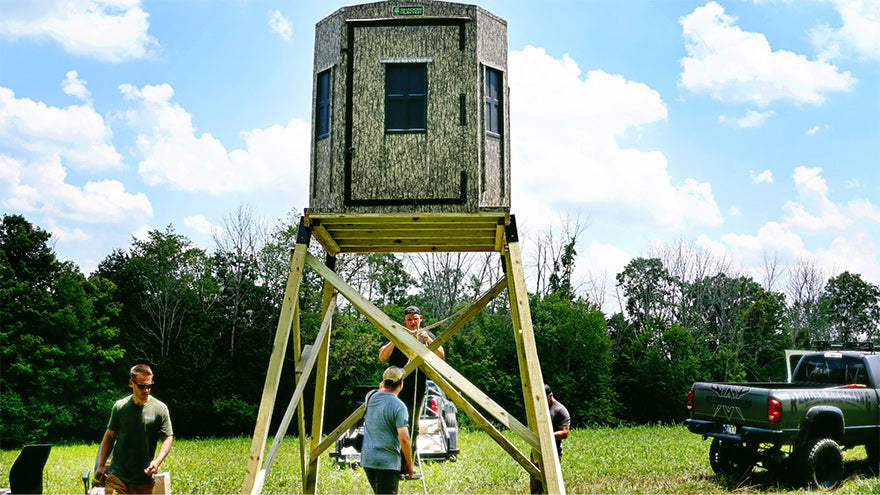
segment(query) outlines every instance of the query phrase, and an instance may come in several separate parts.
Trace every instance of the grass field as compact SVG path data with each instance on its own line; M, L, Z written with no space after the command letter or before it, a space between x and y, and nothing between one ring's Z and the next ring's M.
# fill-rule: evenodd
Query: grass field
M781 484L760 468L745 480L717 477L711 470L708 460L709 442L704 442L681 426L654 426L608 429L575 429L564 443L565 453L562 459L562 471L568 493L784 493L798 493L803 491ZM426 462L423 468L428 493L528 493L528 475L483 432L462 432L459 439L461 454L456 462ZM214 494L237 493L241 490L246 459L250 446L250 438L177 440L162 468L171 472L172 491L176 493ZM54 446L45 470L44 494L82 493L81 473L93 465L97 444ZM287 438L268 476L263 493L302 493L297 442L295 438ZM362 470L335 466L325 454L321 459L318 493L371 493ZM880 493L880 477L867 473L863 447L844 452L848 477L837 493ZM8 470L17 455L18 450L2 450L0 454L0 484L8 487ZM401 484L401 493L416 494L424 492L420 481L410 481ZM522 440L514 438L514 443L524 449Z

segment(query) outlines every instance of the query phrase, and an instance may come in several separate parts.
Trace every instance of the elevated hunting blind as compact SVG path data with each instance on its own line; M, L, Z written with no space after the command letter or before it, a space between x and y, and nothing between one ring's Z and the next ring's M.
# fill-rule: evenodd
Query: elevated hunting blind
M477 6L428 0L419 4L380 2L344 7L317 23L315 40L310 197L309 213L447 213L508 212L510 204L510 157L507 90L507 22Z
M363 405L322 438L333 316L339 294L388 339L411 357L405 368L407 375L417 369L437 384L451 400L544 488L544 493L565 494L535 341L515 220L510 213L510 156L506 21L474 5L428 0L418 3L380 2L344 7L317 23L314 62L310 201L299 227L241 493L258 495L295 414L298 432L306 432L304 390L314 371L314 392L310 441L300 435L300 460L304 493L316 493L320 456L364 415ZM498 252L504 261L504 276L471 303L443 321L452 321L428 348L334 272L337 254L363 252L440 252ZM520 372L526 423L517 419L434 352L506 289ZM302 345L298 299L305 266L324 278L321 326L313 345ZM293 349L297 384L268 454L265 450L289 338ZM515 433L527 443L528 455L501 433L494 421ZM323 263L307 251L313 235L328 255Z

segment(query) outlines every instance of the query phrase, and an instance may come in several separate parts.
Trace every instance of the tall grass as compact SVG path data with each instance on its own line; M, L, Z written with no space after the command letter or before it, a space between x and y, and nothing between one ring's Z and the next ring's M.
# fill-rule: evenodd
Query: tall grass
M709 444L679 425L623 428L575 429L564 443L562 471L567 493L770 493L796 493L802 490L786 486L760 469L744 480L715 476L708 465ZM460 455L457 462L424 462L423 470L428 493L528 493L528 474L482 432L462 432L459 438ZM240 492L250 443L250 438L177 440L162 469L171 472L172 491L176 493L215 494ZM83 493L81 473L93 465L98 444L54 446L45 470L44 494ZM297 439L286 438L267 478L263 493L302 493ZM318 494L370 493L370 488L361 469L336 466L326 454L320 458ZM845 452L848 476L839 493L880 493L880 478L868 473L865 468L863 447ZM8 471L19 450L2 450L0 454L0 484L8 486ZM424 493L420 480L401 483L401 494ZM525 449L525 443L513 434L510 439L521 449Z

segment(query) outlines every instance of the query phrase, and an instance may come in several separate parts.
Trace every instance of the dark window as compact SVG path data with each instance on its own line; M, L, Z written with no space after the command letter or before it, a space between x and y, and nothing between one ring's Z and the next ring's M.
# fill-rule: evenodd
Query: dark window
M330 135L330 105L331 99L330 95L331 89L331 73L329 69L318 74L317 79L316 98L315 121L315 125L316 141Z
M385 127L387 132L409 132L426 130L426 108L427 64L386 64L386 72Z
M503 127L502 117L503 113L502 98L503 92L502 73L496 70L487 68L485 76L486 85L485 90L485 108L486 130L490 135L501 136L501 131Z
M801 362L792 381L797 382L805 382L835 385L859 384L871 386L867 373L867 369L863 361L857 357L826 354L817 354L804 357Z

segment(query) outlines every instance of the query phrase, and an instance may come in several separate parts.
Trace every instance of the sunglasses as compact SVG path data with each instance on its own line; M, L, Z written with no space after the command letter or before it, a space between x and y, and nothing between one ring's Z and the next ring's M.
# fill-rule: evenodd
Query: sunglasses
M156 384L152 383L145 384L141 383L135 383L135 385L141 390L147 389L149 388L150 389Z

